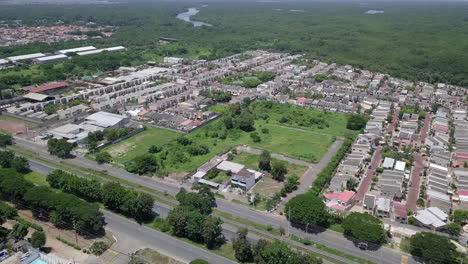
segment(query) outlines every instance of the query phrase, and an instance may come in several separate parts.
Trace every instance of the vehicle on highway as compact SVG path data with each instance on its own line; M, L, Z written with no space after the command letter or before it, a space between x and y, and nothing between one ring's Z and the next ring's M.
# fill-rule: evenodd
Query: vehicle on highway
M366 250L368 247L368 243L364 242L359 242L357 246L362 250Z

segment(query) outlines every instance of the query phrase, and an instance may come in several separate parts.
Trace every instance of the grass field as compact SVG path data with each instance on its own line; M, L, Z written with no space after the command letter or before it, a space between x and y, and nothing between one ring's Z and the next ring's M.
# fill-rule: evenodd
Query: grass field
M147 126L146 130L138 134L116 144L110 145L102 150L109 152L113 158L114 162L123 163L133 159L137 156L141 155L147 152L149 148L153 145L157 145L161 146L178 137L182 134L181 133L171 130L159 128L151 126Z
M190 156L188 161L183 163L165 163L167 172L190 172L209 160L215 155L234 147L241 145L248 145L256 148L268 150L272 153L277 153L292 157L314 162L318 161L327 150L333 141L333 135L319 135L306 131L302 131L289 128L281 127L265 123L265 121L259 120L255 122L256 131L260 131L263 128L269 128L269 134L259 133L262 141L255 144L250 137L250 133L242 132L238 132L238 138L228 137L224 140L217 138L213 138L205 136L205 131L213 130L221 120L217 120L207 126L197 130L187 136L194 142L208 146L210 151L208 154L199 156Z
M42 186L49 186L49 184L46 179L46 175L42 174L38 172L33 171L29 173L24 175L24 178L29 181L37 185Z

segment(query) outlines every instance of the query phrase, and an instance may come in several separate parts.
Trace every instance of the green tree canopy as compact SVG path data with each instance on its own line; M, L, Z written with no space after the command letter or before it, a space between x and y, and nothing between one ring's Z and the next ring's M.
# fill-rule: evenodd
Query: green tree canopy
M301 194L292 198L286 205L285 209L285 213L288 218L292 223L303 224L303 225L308 224L326 226L329 216L328 212L325 209L325 205L323 201L318 197L308 194Z
M39 248L43 247L46 243L46 236L44 232L41 232L37 231L33 233L31 237L31 245L35 248Z
M344 229L345 234L361 241L367 242L375 244L383 244L386 240L386 234L381 220L369 214L353 212L346 217L343 221L342 225Z
M429 263L446 264L457 263L456 259L458 255L456 251L456 247L447 237L441 236L437 234L428 232L420 232L410 237L410 252L411 254L421 258Z

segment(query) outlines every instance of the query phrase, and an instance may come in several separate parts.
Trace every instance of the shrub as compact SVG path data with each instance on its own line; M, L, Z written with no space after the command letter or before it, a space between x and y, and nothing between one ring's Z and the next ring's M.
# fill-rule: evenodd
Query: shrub
M97 241L93 243L88 250L88 252L97 256L99 256L103 254L108 248L109 250L110 245L107 243L103 241Z

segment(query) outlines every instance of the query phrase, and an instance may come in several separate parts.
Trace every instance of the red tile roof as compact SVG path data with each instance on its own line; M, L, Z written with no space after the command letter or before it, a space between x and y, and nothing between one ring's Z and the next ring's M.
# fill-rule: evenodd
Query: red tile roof
M355 193L356 192L350 191L345 191L341 192L331 193L326 193L322 195L328 200L338 199L338 200L346 203L348 202L354 197Z
M299 98L298 97L296 101L299 103L304 103L306 100L306 98L302 97Z
M400 217L401 218L407 217L406 205L404 204L395 202L394 205L393 203L395 215Z
M459 195L464 196L468 196L468 191L466 190L459 190L458 193Z
M53 83L41 86L36 87L31 89L30 92L37 93L37 92L41 92L55 89L62 88L70 85L66 82L56 82L58 83Z

